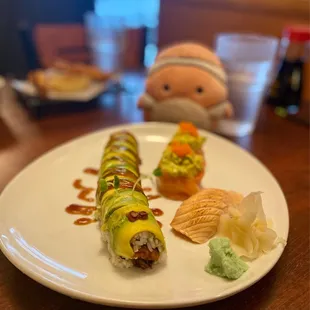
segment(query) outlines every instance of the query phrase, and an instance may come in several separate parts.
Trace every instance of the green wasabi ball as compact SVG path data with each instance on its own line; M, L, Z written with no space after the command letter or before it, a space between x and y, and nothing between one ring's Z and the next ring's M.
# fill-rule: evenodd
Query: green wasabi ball
M216 275L220 277L227 278L233 280L238 279L244 272L248 270L248 265L239 258L232 249L230 245L230 240L227 238L216 238L209 241L210 254L211 258L209 262L205 267L205 271L213 275Z

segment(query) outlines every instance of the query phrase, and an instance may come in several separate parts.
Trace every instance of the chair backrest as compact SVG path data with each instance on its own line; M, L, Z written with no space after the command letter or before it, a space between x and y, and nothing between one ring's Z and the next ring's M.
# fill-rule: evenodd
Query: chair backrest
M37 24L33 30L33 40L40 62L43 67L48 67L57 59L61 58L68 61L90 63L91 61L91 53L88 46L87 39L87 35L84 26L81 24Z

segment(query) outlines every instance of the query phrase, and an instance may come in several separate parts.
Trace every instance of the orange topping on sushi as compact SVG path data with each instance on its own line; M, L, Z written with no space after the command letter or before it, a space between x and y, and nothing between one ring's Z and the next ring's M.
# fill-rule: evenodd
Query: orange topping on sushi
M188 133L193 136L197 137L198 136L198 132L196 127L190 122L180 122L179 125L181 131L184 132Z
M177 156L182 157L183 157L192 153L194 152L188 144L182 144L179 142L173 142L171 145L172 152L176 154Z

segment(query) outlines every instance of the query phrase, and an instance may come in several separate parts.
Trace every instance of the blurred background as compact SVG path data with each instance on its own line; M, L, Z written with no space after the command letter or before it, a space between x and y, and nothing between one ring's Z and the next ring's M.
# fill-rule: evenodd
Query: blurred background
M76 61L83 61L87 59L86 53L90 47L94 49L95 59L100 63L98 56L99 51L106 54L117 53L118 46L113 47L112 44L118 44L115 32L110 35L110 42L104 42L106 33L102 33L104 28L111 32L118 30L125 41L123 65L123 69L138 69L151 64L157 52L158 28L160 1L156 0L143 1L139 0L90 0L86 1L78 0L57 1L48 0L44 1L34 0L27 1L17 0L1 0L0 5L0 45L1 49L0 74L8 74L21 75L25 74L31 69L40 65L48 66L53 59L60 56Z
M74 62L93 63L103 70L124 74L130 72L144 72L154 61L158 50L172 43L187 40L197 41L214 48L216 35L223 32L251 33L282 38L284 28L288 25L309 25L309 0L303 0L140 0L44 0L0 0L0 75L5 77L24 79L31 70L49 67L59 58ZM143 77L133 74L133 79L127 78L121 82L124 91L141 92L143 87ZM303 67L303 82L302 101L310 101L309 80L310 72L309 57Z
M106 21L105 26L111 29L119 27L123 32L126 39L124 61L124 69L137 69L150 65L153 61L158 49L168 44L182 40L196 40L213 47L215 35L220 32L253 32L281 37L283 28L288 24L309 24L309 0L253 0L249 1L241 0L146 0L65 0L47 0L43 1L35 0L1 0L0 5L0 46L1 50L0 69L0 74L24 74L38 62L46 65L49 60L47 54L54 54L50 49L55 49L54 58L60 54L69 54L75 48L82 54L83 49L87 44L98 50L105 48L100 40L93 42L95 35L83 42L83 32L90 32L96 23L91 21L90 12L94 12ZM75 59L83 59L82 55L75 55ZM75 35L68 37L68 32L73 31ZM70 30L69 26L76 28ZM100 27L99 21L96 27Z

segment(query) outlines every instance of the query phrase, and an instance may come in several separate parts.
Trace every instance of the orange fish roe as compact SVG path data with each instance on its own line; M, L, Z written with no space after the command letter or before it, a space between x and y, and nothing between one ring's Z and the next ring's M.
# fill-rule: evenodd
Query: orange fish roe
M189 144L182 144L178 142L174 142L171 144L172 152L175 153L177 156L182 157L183 157L189 154L193 153L193 151Z
M196 137L198 136L198 132L196 127L190 122L180 122L179 125L180 130L183 132L189 133L191 135Z

